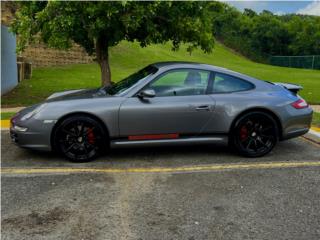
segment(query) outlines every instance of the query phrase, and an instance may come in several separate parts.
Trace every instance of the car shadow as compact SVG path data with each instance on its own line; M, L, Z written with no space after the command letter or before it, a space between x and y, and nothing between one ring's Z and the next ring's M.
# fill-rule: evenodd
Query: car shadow
M265 156L260 158L248 158L240 156L231 148L226 146L212 145L173 146L134 148L108 149L107 153L103 155L91 162L81 163L73 163L58 154L54 152L42 152L20 148L12 144L7 134L2 134L2 142L1 146L2 158L2 167L86 167L109 168L123 168L146 167L166 167L213 164L253 162L283 161L300 160L313 160L318 154L318 149L300 139L295 139L279 143L272 152Z

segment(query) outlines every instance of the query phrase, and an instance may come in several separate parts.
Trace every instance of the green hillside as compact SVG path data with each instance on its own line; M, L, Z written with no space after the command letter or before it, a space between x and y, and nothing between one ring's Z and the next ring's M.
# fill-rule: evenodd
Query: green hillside
M209 54L205 54L198 50L194 51L191 56L184 47L175 52L171 51L170 44L162 45L153 45L146 48L142 48L136 43L123 42L116 47L112 48L110 55L112 75L113 81L117 81L123 78L148 64L159 61L191 61L211 64L224 67L264 80L279 82L287 82L296 83L302 85L305 89L300 93L309 103L320 104L320 70L315 70L299 69L279 67L256 63L249 60L237 54L218 43L215 46L213 53ZM40 68L34 69L32 79L23 81L12 91L8 94L2 97L2 106L23 106L32 104L42 100L54 92L69 89L74 89L96 87L100 85L100 71L97 64L87 64L85 65L71 65L60 67Z

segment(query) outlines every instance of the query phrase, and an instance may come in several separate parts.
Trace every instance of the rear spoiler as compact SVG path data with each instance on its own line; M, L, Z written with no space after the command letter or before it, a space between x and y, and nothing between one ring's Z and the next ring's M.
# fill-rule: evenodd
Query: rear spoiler
M276 85L281 86L295 94L297 94L299 91L303 89L304 88L300 85L293 84L287 83L273 83Z

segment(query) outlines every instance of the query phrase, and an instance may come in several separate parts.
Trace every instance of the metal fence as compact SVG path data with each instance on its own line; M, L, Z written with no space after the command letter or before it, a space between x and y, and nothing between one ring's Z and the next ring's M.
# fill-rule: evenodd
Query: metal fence
M300 68L313 69L320 69L320 55L312 55L308 56L271 56L269 60L270 64L279 66L288 67Z

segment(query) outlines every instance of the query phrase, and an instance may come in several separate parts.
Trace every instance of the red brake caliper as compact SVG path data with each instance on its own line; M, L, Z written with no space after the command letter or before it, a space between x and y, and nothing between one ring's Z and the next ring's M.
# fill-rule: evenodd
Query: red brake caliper
M93 132L92 128L89 128L87 132L88 141L90 144L94 144L95 142L95 136Z
M248 131L246 127L247 126L243 126L240 130L240 137L241 141L243 141L247 139L248 135Z

